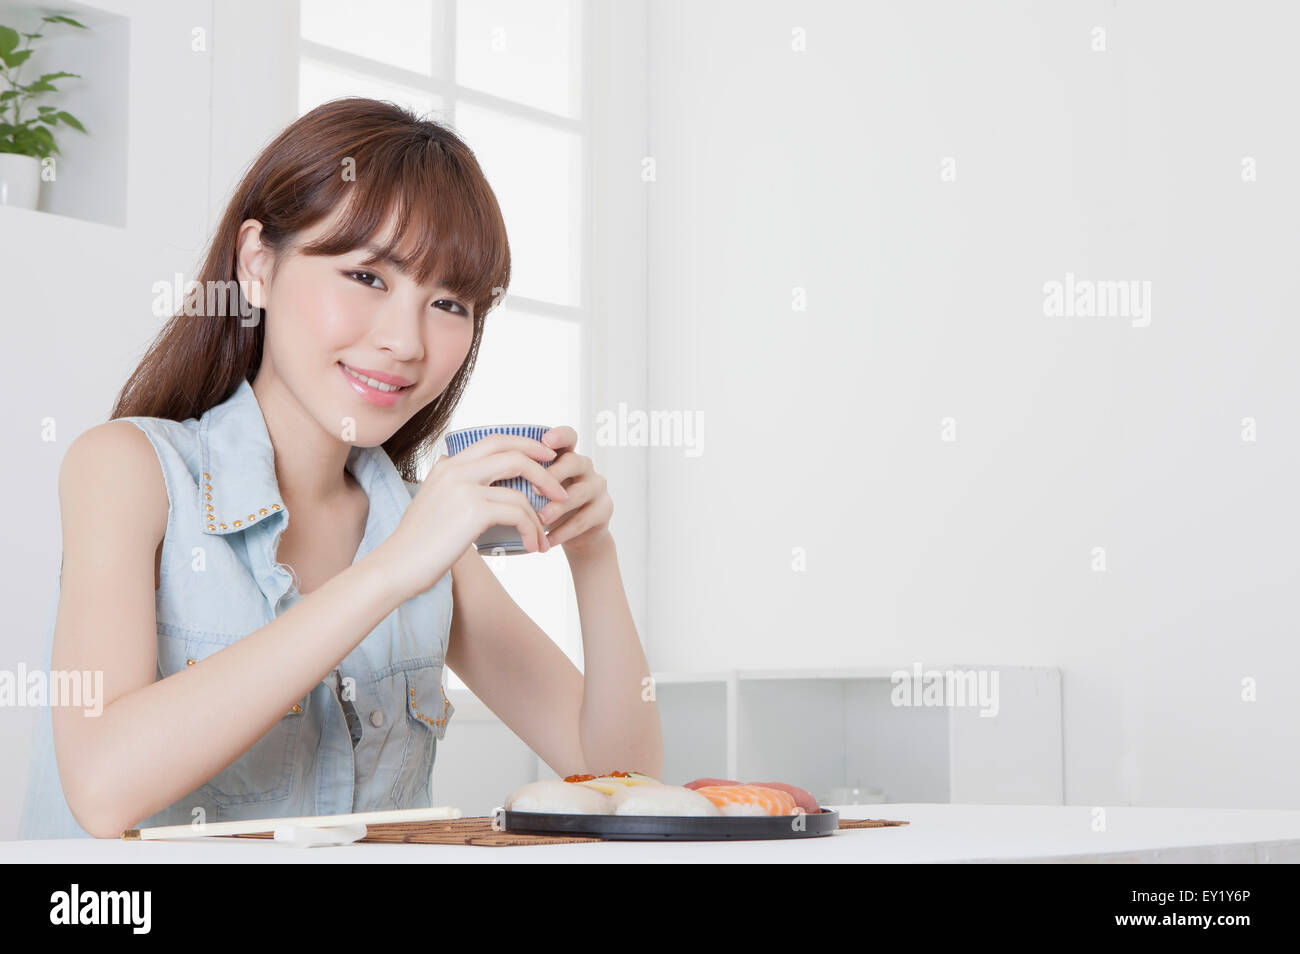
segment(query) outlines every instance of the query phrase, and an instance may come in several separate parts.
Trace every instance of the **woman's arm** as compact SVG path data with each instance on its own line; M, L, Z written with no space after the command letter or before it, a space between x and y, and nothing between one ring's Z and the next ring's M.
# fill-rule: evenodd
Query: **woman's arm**
M52 654L52 669L103 671L102 713L88 718L78 708L54 707L52 714L57 761L68 805L79 824L95 837L111 837L188 794L233 763L262 737L392 610L410 595L396 588L382 546L305 597L272 622L181 672L156 681L157 651L154 578L155 553L167 525L167 495L159 463L147 437L129 421L111 421L88 430L71 444L61 468L59 486L63 527L63 564Z
M579 728L582 748L589 765L601 772L617 769L640 771L658 778L662 772L663 750L661 726L648 666L626 598L612 535L605 529L595 541L587 543L581 551L565 550L575 587L583 641L584 687Z
M472 545L452 567L453 612L447 662L469 689L560 776L634 769L657 777L662 770L662 740L657 705L642 681L650 674L625 597L611 538L608 547L596 546L580 555L568 554L581 618L585 677L546 633L513 600Z

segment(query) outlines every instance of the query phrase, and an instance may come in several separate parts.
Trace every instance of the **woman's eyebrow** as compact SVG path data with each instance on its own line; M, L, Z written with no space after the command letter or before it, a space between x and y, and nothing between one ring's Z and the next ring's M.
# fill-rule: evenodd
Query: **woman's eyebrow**
M358 250L370 253L370 258L364 260L363 264L383 263L389 265L407 277L412 277L410 271L394 258L381 248L371 245L365 245Z
M369 253L370 257L364 260L363 264L385 263L406 277L414 281L414 276L411 271L405 267L382 248L372 245L363 245L358 250ZM451 293L450 289L444 285L434 285L433 290Z

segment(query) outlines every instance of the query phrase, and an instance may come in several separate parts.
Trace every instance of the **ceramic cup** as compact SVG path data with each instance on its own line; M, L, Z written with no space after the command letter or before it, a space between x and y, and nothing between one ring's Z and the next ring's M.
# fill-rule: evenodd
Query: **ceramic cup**
M494 434L521 436L540 441L550 427L541 425L490 425L463 428L448 432L444 438L446 455L452 456L484 437ZM524 546L517 526L497 525L488 528L475 542L476 551L493 555L509 555L531 552ZM550 502L549 498L535 492L530 480L522 476L493 481L492 485L514 489L523 493L535 511L540 511ZM553 461L538 461L545 469Z

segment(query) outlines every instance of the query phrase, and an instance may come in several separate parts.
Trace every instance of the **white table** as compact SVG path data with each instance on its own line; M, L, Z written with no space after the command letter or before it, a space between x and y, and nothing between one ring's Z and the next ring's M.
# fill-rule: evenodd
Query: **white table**
M1300 862L1300 810L1263 810L1107 807L1105 831L1094 831L1093 808L1082 806L911 804L841 806L841 817L909 820L906 826L840 831L830 836L795 840L704 842L609 842L498 848L470 846L363 844L297 850L267 839L205 838L170 841L128 842L115 839L86 839L0 842L0 863L46 862L53 863L337 863L343 860L371 863L423 863L578 862L619 863L764 862L768 863L1056 861L1181 862Z

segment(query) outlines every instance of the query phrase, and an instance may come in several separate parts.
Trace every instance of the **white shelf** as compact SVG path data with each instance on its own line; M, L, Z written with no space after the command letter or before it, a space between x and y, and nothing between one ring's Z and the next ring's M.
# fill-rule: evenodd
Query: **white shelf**
M674 784L709 775L743 780L783 780L806 788L827 803L833 787L858 785L883 789L888 801L988 804L1064 804L1060 673L1054 668L927 663L921 672L997 672L997 714L983 717L979 705L895 705L891 698L896 672L915 673L911 663L834 669L748 669L653 674L665 745L664 780ZM447 691L455 708L436 779L446 799L475 806L503 797L497 790L554 774L471 692L461 689ZM514 767L489 780L452 768L480 764L490 752L497 763Z
M45 72L66 71L80 76L57 80L58 92L43 94L26 104L24 117L34 115L37 106L48 105L72 114L86 127L84 133L63 124L50 128L60 152L53 154L55 179L41 182L38 211L119 228L126 226L127 211L130 27L130 18L99 3L66 2L55 10L36 5L0 0L0 21L23 32L39 32L43 36L35 42L33 56L22 66L21 81L30 82ZM84 23L87 29L40 22L41 16L56 12Z
M996 673L996 709L975 704L897 705L893 699L895 673L915 674L913 663L836 669L746 669L724 672L655 674L657 700L665 735L664 779L678 782L704 776L787 781L807 788L823 800L838 786L880 787L889 800L983 803L1062 804L1064 795L1059 670L1049 668L938 663L923 665L921 673L984 672L988 690Z

